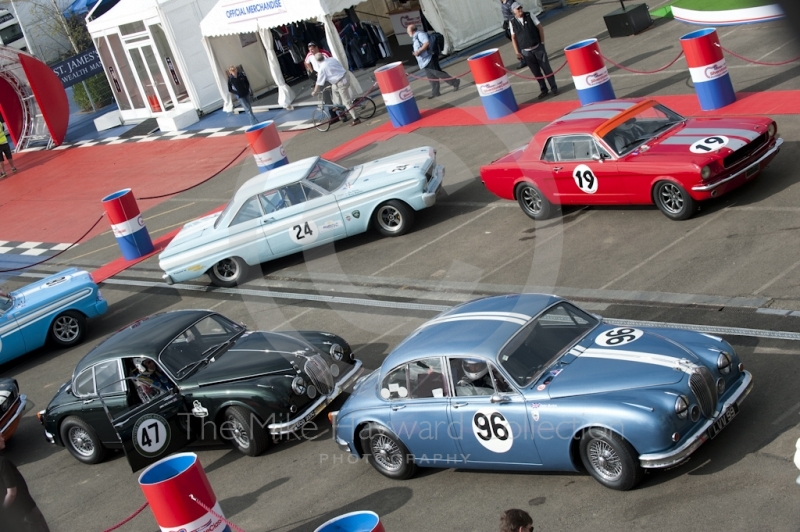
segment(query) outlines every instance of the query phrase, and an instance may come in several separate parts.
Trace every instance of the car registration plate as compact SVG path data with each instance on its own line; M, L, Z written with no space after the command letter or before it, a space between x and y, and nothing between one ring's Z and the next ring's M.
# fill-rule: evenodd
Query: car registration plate
M760 169L760 163L757 163L752 165L746 169L745 174L746 179L748 179L752 177L756 174L757 174Z
M708 429L708 435L711 440L739 413L739 408L737 404L733 402L726 410Z

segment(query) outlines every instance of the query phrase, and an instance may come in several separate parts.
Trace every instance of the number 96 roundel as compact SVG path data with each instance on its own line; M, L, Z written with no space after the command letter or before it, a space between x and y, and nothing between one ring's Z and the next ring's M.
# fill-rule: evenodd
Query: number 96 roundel
M480 444L489 450L496 453L504 453L511 449L513 442L513 436L511 426L503 414L492 408L482 408L477 410L473 417L472 427L474 435Z
M630 343L640 338L645 333L642 330L628 327L617 327L604 332L597 337L595 341L598 345L610 347L614 347Z

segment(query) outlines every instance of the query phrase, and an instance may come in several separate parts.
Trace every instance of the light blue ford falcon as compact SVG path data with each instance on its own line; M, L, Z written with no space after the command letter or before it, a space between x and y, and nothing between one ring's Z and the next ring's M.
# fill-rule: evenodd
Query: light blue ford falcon
M43 346L48 339L62 347L69 347L77 344L84 338L87 328L87 318L92 318L105 313L109 304L103 298L97 286L86 271L70 268L19 289L8 294L0 292L0 363L4 363L28 352Z
M380 368L359 381L341 410L330 415L337 444L345 451L368 460L380 473L397 480L410 477L418 466L510 470L573 471L586 469L601 485L625 491L637 485L645 468L667 468L684 462L702 443L716 436L735 416L752 386L752 376L743 367L732 347L720 338L687 330L614 326L554 295L525 294L485 298L457 306L421 326L390 353Z
M159 256L159 266L166 272L164 278L168 284L190 280L207 274L216 286L231 287L241 282L248 267L364 232L371 226L385 236L399 236L408 232L414 220L414 212L434 205L444 174L444 167L436 165L434 148L421 147L350 168L346 168L318 157L309 158L280 167L252 178L239 189L224 210L186 224Z

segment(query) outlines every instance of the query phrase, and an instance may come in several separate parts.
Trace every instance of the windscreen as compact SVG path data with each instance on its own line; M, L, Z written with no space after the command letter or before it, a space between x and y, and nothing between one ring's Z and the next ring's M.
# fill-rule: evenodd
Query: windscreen
M172 375L179 379L190 373L194 365L203 360L206 354L211 352L213 348L225 342L245 328L219 315L209 315L182 332L172 340L160 354L159 361L166 366Z
M343 167L329 161L320 158L309 174L306 179L329 192L332 192L340 187L344 182L349 170Z
M656 105L642 109L641 111L616 127L602 138L620 156L627 154L648 140L666 131L675 125L682 122L684 118L673 111L657 103Z

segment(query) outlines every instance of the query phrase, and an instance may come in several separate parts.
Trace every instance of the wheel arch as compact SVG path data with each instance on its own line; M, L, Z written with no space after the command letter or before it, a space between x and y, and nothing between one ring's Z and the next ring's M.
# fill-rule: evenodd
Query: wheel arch
M687 190L689 194L689 190L676 178L670 175L662 175L656 177L651 180L650 187L650 199L652 204L656 205L655 195L657 185L661 182L667 181L678 185Z
M405 442L398 436L391 429L381 422L376 420L361 420L356 426L353 436L354 449L360 458L365 456L362 440L360 433L370 425L374 425L387 432L405 445Z

